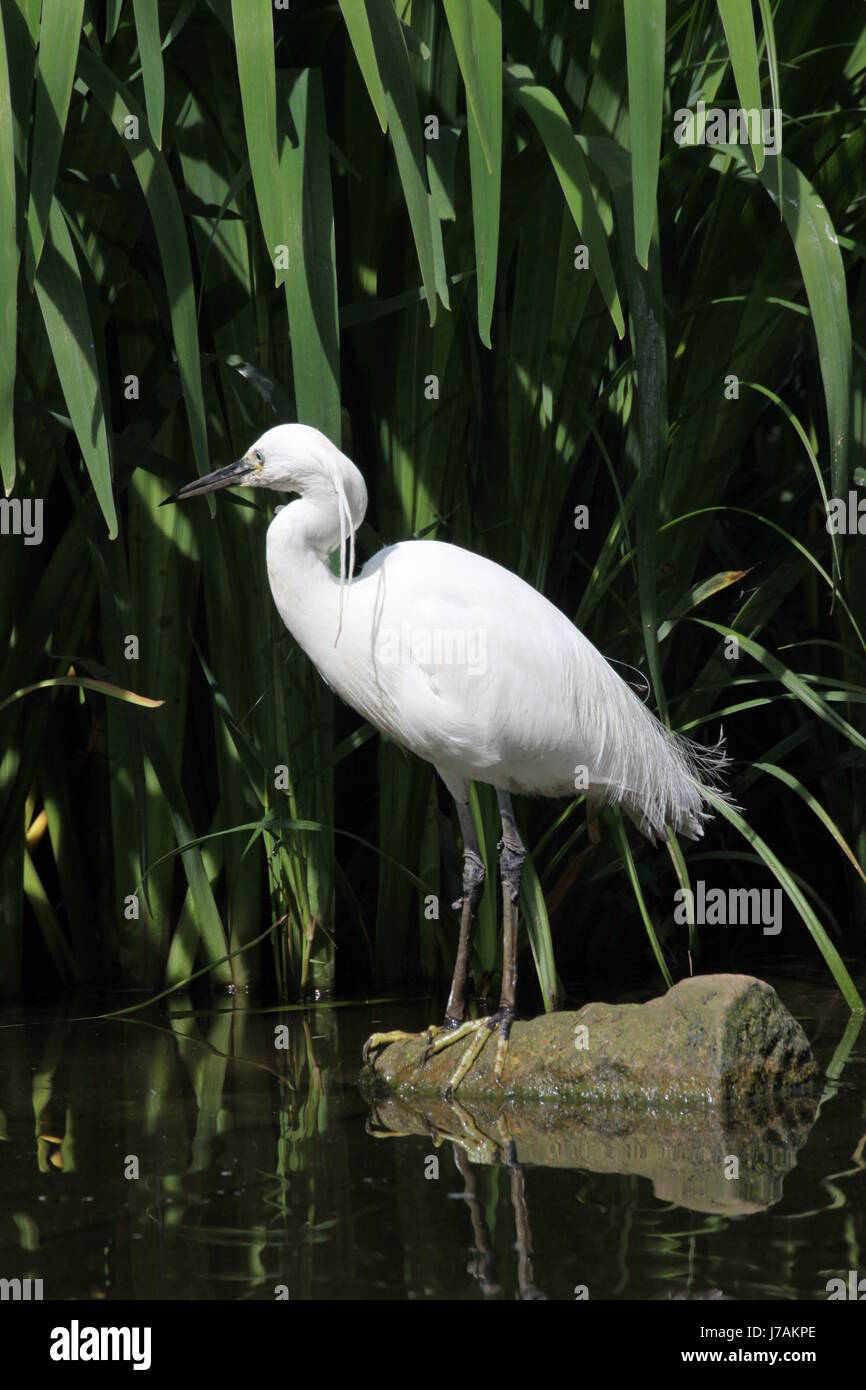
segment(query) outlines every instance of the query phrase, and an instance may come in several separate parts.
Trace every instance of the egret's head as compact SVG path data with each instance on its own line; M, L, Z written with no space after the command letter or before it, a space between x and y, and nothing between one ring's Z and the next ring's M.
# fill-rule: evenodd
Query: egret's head
M257 440L238 461L215 471L182 487L163 504L183 500L226 487L264 487L332 504L336 501L338 510L350 530L355 531L366 511L367 496L363 478L353 463L319 430L302 424L284 424L270 429Z
M324 558L340 545L340 614L337 639L341 631L344 591L354 572L355 558L355 533L364 518L367 504L367 492L362 475L352 462L320 430L301 424L285 424L270 429L251 446L240 460L186 485L162 504L182 500L227 487L261 487L298 494L305 502L306 537L311 549ZM293 504L287 511L295 514L301 504Z

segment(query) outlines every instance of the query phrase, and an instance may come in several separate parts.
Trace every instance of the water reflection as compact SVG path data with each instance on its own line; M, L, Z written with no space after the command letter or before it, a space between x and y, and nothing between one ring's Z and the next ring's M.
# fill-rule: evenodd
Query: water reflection
M792 1169L816 1118L818 1098L814 1093L778 1102L770 1113L720 1116L717 1112L664 1114L650 1113L626 1126L613 1112L592 1114L554 1106L509 1103L499 1109L452 1099L380 1098L372 1102L367 1131L378 1138L428 1137L436 1148L449 1143L462 1180L471 1222L476 1256L468 1267L486 1297L502 1293L493 1276L493 1254L480 1197L477 1167L495 1165L507 1169L516 1236L518 1293L521 1298L544 1297L533 1280L530 1215L527 1203L524 1165L649 1177L656 1198L694 1211L740 1217L762 1211L781 1199L784 1178Z
M463 1182L463 1192L471 1222L475 1253L466 1270L477 1282L484 1297L498 1297L503 1287L494 1280L495 1254L483 1203L480 1198L476 1165L497 1165L508 1171L509 1196L514 1218L518 1292L521 1300L542 1299L547 1296L533 1283L532 1244L524 1171L517 1155L517 1147L509 1129L509 1117L503 1110L486 1120L488 1130L484 1130L471 1110L454 1099L431 1108L392 1101L373 1103L366 1131L377 1138L401 1138L424 1131L437 1148L450 1141L455 1167Z
M407 1020L407 1004L262 1010L244 996L199 1010L188 1000L124 1020L75 1021L95 1006L0 1014L0 1279L43 1280L45 1298L572 1298L584 1288L592 1299L674 1296L824 1297L827 1278L866 1266L864 1212L863 1038L825 994L815 994L800 1011L828 1081L818 1104L803 1100L745 1126L729 1114L671 1118L567 1114L555 1107L489 1109L463 1103L380 1101L372 1112L356 1089L361 1045L372 1030ZM438 1006L432 1000L416 1006L419 1029ZM731 1156L739 1161L739 1178L724 1177Z
M446 1140L461 1148L472 1164L500 1162L650 1178L656 1198L699 1212L741 1216L763 1211L781 1199L785 1176L794 1168L798 1153L806 1141L817 1114L818 1096L814 1093L778 1100L770 1111L721 1114L713 1107L699 1112L651 1112L625 1122L615 1112L575 1110L557 1106L509 1103L500 1109L437 1099L384 1098L372 1103L370 1132L395 1136L426 1133L437 1144Z

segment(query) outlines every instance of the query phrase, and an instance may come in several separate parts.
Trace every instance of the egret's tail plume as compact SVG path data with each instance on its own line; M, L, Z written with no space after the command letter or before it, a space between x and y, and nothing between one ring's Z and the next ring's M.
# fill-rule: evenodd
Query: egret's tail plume
M712 818L714 806L720 801L733 805L731 797L721 786L729 762L721 734L716 744L706 748L680 735L670 733L608 665L609 675L594 672L606 685L604 704L604 735L597 770L600 775L591 779L596 797L610 803L620 803L641 832L652 840L664 837L668 828L693 840L702 837L704 823Z
M732 798L721 786L723 775L730 762L724 750L723 736L712 747L704 747L680 735L670 734L656 721L658 727L653 740L652 757L651 786L645 780L643 787L614 789L609 787L611 801L619 801L638 829L653 842L669 829L694 841L703 835L704 823L713 817L715 805L721 800L733 806Z

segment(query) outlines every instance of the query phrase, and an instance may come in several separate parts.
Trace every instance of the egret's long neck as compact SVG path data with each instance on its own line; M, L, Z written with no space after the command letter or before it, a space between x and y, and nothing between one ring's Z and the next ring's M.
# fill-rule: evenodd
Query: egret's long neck
M293 502L279 511L267 531L267 566L270 585L276 605L284 622L301 646L318 666L333 648L339 627L340 591L339 581L331 573L328 557L340 544L340 523L336 499L306 497Z

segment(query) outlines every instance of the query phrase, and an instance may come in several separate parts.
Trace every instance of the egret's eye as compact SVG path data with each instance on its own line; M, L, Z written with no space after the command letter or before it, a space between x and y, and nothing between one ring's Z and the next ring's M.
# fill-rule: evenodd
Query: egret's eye
M256 462L259 466L263 465L264 461L263 455L261 451L255 449L254 453L254 457Z

